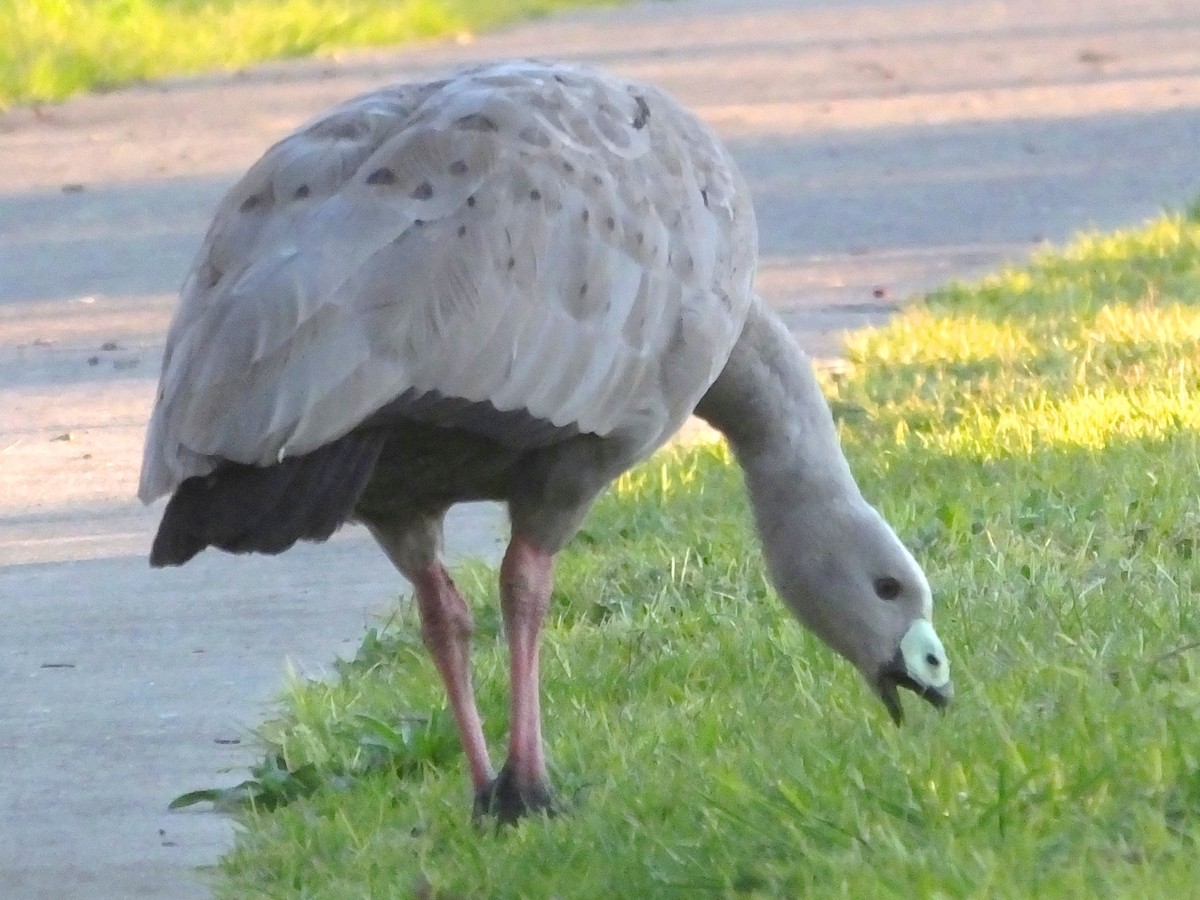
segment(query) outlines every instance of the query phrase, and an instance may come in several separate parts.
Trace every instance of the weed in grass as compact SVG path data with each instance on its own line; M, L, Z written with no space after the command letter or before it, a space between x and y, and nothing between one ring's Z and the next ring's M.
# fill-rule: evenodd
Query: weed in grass
M954 655L960 699L943 717L926 711L895 730L848 667L795 626L765 585L738 474L722 445L674 449L625 475L600 502L561 564L543 652L545 721L555 778L575 799L572 815L493 833L469 825L461 757L439 751L407 775L392 768L350 778L336 790L327 773L352 772L364 738L396 729L397 709L442 712L441 688L407 611L365 641L361 656L333 681L296 684L281 719L263 729L270 752L324 774L324 787L284 808L244 813L246 830L225 862L219 892L230 897L560 896L1083 897L1189 896L1195 892L1200 821L1200 611L1194 551L1200 527L1200 223L1174 216L1135 232L1088 237L1025 268L940 292L887 327L852 339L849 371L826 382L859 483L921 557L934 584L939 628ZM497 626L477 641L475 672L489 740L503 740L507 660ZM482 618L494 621L493 573L473 566L460 575Z
M428 770L443 766L460 754L452 717L439 708L426 716L408 715L393 719L394 723L360 712L336 724L327 739L341 740L353 748L345 762L322 759L321 766L312 761L293 766L289 761L289 744L293 746L299 733L280 743L279 749L251 768L251 778L229 788L202 789L185 793L171 802L169 809L180 809L206 801L221 812L233 812L245 808L268 811L312 795L321 788L343 789L355 780L378 774L388 774L402 779L418 777Z

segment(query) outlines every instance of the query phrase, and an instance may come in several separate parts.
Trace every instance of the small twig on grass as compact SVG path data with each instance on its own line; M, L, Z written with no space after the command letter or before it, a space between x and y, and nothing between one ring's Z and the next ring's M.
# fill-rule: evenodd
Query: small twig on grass
M1181 654L1190 650L1200 648L1200 640L1194 640L1165 652L1154 658L1151 662L1151 668L1173 657Z

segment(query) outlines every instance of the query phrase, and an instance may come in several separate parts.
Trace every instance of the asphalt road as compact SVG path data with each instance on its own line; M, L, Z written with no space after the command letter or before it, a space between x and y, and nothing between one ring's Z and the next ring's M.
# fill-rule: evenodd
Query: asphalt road
M365 625L404 589L403 583L364 536L351 529L324 547L303 547L276 559L235 559L210 553L178 571L151 572L144 556L158 515L133 501L142 437L174 295L220 194L269 143L323 107L362 90L469 60L520 55L562 56L664 84L718 128L743 166L759 208L763 258L759 286L813 353L835 355L841 330L881 321L906 297L951 278L974 275L1084 228L1125 226L1200 196L1200 7L1192 0L1092 0L709 2L678 0L544 20L478 39L267 67L236 75L168 82L0 116L0 693L0 897L181 898L206 895L195 868L209 866L232 842L231 824L210 812L166 813L168 800L187 789L238 782L254 756L247 737L280 688L287 665L319 675L337 653L353 653ZM452 527L452 553L496 557L500 531L495 508L465 510Z

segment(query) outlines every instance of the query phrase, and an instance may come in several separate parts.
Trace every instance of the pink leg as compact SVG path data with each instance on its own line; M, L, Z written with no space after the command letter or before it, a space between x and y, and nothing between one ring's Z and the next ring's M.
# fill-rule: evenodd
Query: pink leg
M515 536L507 551L501 569L501 583L503 612L510 653L511 709L508 765L519 781L533 783L545 780L546 771L541 729L539 687L539 638L552 587L552 555L527 540Z
M485 789L494 778L472 688L469 655L473 621L469 610L441 562L433 562L409 576L414 584L421 620L423 637L444 682L468 763L473 784L477 793Z
M509 754L503 770L490 789L477 797L477 810L495 813L503 821L512 821L529 811L552 809L542 742L539 690L539 638L552 586L553 554L521 535L513 535L500 569L502 609L509 647L511 688Z

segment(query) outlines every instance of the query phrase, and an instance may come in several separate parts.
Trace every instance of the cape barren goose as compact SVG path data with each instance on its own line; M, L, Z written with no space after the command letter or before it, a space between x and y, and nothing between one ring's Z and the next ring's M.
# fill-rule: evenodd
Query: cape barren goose
M223 200L186 283L167 341L157 401L149 426L139 492L144 502L171 494L149 557L153 566L181 565L209 545L235 553L281 553L299 540L324 541L345 521L361 521L414 588L424 637L446 686L476 793L476 808L505 820L552 806L541 735L538 677L539 632L551 590L553 557L574 535L595 498L613 478L663 444L693 411L726 435L743 470L774 585L798 618L856 666L900 722L899 685L940 706L951 696L947 657L931 623L931 594L921 568L855 486L811 367L785 328L752 290L758 239L749 193L728 153L711 131L660 90L571 65L520 61L472 68L442 80L389 87L340 105L272 147ZM506 502L513 532L498 575L512 668L508 760L498 775L492 769L473 696L469 663L472 617L439 558L444 514L452 504L485 498Z

